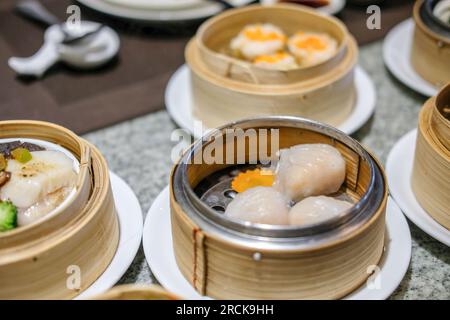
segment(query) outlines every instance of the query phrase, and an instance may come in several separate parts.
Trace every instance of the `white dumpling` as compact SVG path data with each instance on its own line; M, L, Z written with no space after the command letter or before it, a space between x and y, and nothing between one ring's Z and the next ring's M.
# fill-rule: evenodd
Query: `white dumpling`
M293 56L285 52L278 52L274 54L258 56L258 57L254 59L253 63L257 66L268 69L277 70L289 70L297 67L296 61Z
M298 59L298 63L303 66L309 66L318 64L331 58L337 52L337 42L335 39L324 33L304 32L298 32L288 40L288 47L291 53Z
M28 208L43 199L48 195L64 187L74 187L76 180L76 174L73 168L73 161L63 153L58 151L37 151L31 152L32 158L30 161L24 164L12 159L8 160L8 164L6 170L11 173L11 178L0 190L0 200L11 200L18 208Z
M54 210L68 197L73 188L68 188L64 187L46 196L38 202L26 209L19 209L18 211L17 222L19 226L24 226L32 223L38 220Z
M338 150L330 145L324 144L302 144L286 149L280 150L280 157L275 179L274 187L294 201L299 201L310 196L327 195L338 191L344 181L346 172L346 162Z
M289 200L282 194L271 187L254 187L236 195L235 197L228 205L225 212L225 216L236 219L256 223L278 225L284 225L289 224L288 214L289 208Z
M274 25L266 23L267 24L254 24L248 25L234 38L230 41L230 49L234 52L242 55L245 59L252 60L259 56L272 54L282 50L284 47L287 39L282 30Z
M326 196L319 196L317 197L309 197L299 202L294 206L291 209L289 213L289 220L291 225L305 225L319 223L328 220L337 216L341 213L347 210L353 206L351 203Z

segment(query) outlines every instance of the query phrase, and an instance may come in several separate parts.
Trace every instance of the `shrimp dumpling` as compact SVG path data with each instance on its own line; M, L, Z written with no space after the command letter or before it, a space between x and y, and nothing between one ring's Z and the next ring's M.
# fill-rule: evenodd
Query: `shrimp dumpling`
M280 156L274 184L274 188L286 195L292 200L299 201L307 197L312 196L327 195L338 191L343 183L346 175L346 163L340 152L335 148L327 144L301 144L280 151Z
M349 202L340 200L331 197L323 196L319 196L317 197L309 197L299 202L294 206L291 209L289 213L289 220L291 225L305 225L319 223L328 220L337 216L341 213L349 209L354 205Z
M294 57L288 53L284 52L278 52L274 54L258 56L258 57L254 59L253 63L258 66L268 69L277 70L288 70L298 67Z
M282 194L273 188L271 187L254 187L236 195L234 199L229 203L225 211L225 216L240 220L263 224L282 225L289 224L288 212L289 210L289 200Z
M304 32L298 32L288 40L288 47L291 53L297 58L298 62L301 66L306 66L315 65L327 60L333 56L337 50L337 42L335 39L324 33Z
M271 24L252 24L246 26L236 37L231 40L230 47L234 54L241 56L246 59L252 60L259 56L273 54L279 51L282 51L285 45L287 38L281 29Z

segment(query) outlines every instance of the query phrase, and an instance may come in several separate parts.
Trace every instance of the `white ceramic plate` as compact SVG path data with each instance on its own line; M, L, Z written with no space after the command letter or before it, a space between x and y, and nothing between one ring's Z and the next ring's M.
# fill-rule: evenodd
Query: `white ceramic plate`
M172 245L172 237L169 202L169 190L167 186L155 200L147 215L144 227L143 242L145 257L153 273L158 280L167 290L187 299L209 299L198 294L183 276L177 266ZM385 299L389 297L401 282L409 265L411 254L411 234L407 223L396 203L389 198L387 210L387 238L386 243L387 249L380 265L380 270L378 274L379 289L369 289L365 284L344 299L364 300L369 299Z
M329 4L325 6L317 8L316 10L325 14L330 15L334 15L340 12L344 8L346 4L346 0L330 0ZM277 0L261 0L261 3L265 5L270 5L274 4L278 2Z
M104 0L104 1L112 4L119 5L125 7L129 7L141 9L172 9L185 8L189 6L193 6L198 5L205 2L202 0Z
M188 66L184 63L172 76L168 83L165 93L165 104L169 113L176 124L190 133L196 138L200 138L202 135L201 129L194 128L194 122L199 121L192 116L192 102L190 72ZM365 71L361 67L357 67L355 72L356 101L352 112L345 122L341 124L338 128L347 134L352 134L364 125L368 120L375 110L376 100L376 93L374 85L372 81ZM204 132L209 129L204 128Z
M432 237L450 247L450 231L441 225L432 218L426 212L417 201L411 187L411 176L413 165L416 141L417 134L417 130L413 130L401 138L393 147L388 156L386 170L391 194L406 216L417 226Z
M120 230L120 236L119 245L111 263L100 277L88 288L75 299L84 299L90 296L102 293L109 289L117 283L131 264L135 257L141 242L143 221L141 208L138 199L132 190L125 181L112 172L110 172L110 178L117 211L119 220Z
M193 20L206 18L217 14L223 10L223 8L220 4L210 1L206 1L202 4L177 9L173 8L156 9L154 10L138 8L131 6L118 5L104 0L76 0L80 3L92 9L112 16L134 20L138 20L142 22L171 22ZM242 6L250 3L253 0L232 0L229 2L237 6Z
M422 78L417 73L412 66L410 60L414 29L414 22L412 18L400 23L391 30L386 37L383 44L383 58L386 65L389 70L397 79L410 88L426 96L433 96L437 94L439 88L437 88Z

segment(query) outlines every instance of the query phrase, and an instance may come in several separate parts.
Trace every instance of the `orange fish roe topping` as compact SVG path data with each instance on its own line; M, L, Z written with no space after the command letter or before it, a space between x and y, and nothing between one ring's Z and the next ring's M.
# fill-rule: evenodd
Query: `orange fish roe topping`
M287 53L283 52L279 52L271 55L267 55L257 56L259 57L255 58L254 63L260 63L264 62L269 63L275 63L280 61L290 56Z
M298 40L295 42L295 46L300 49L313 50L317 50L322 51L320 50L325 50L327 46L326 42L319 38L317 37L311 36L305 39Z
M269 187L273 185L274 179L274 175L272 171L267 169L256 169L252 170L249 170L242 172L234 178L231 184L233 190L239 193L247 190L254 187L263 186Z
M247 29L244 32L245 37L253 41L271 41L278 40L285 41L286 37L283 35L276 32L270 31L271 32L263 31L263 29L259 26L256 27Z

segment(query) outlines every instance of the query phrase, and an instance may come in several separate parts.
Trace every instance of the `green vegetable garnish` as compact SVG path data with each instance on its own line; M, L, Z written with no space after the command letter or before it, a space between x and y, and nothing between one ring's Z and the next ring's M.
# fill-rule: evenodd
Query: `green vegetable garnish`
M17 209L13 204L12 202L8 201L0 201L0 232L8 231L17 227Z
M24 148L20 147L11 151L11 154L14 159L21 163L26 163L32 159L32 156L29 150L28 150Z
M2 171L6 169L7 165L7 161L3 154L0 153L0 171Z

